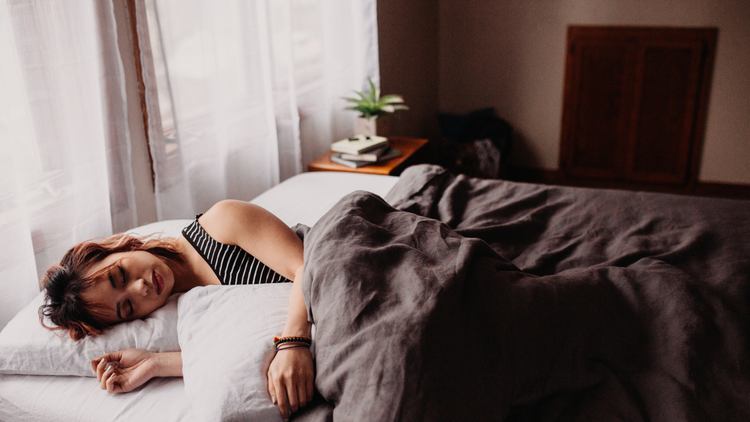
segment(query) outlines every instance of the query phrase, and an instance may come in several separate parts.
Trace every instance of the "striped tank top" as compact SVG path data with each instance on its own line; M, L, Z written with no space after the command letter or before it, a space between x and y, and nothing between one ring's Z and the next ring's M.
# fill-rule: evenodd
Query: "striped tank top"
M203 214L199 214L191 224L182 230L182 234L211 267L223 285L257 284L270 283L290 282L292 281L280 275L238 246L224 244L216 241L199 225L198 218Z

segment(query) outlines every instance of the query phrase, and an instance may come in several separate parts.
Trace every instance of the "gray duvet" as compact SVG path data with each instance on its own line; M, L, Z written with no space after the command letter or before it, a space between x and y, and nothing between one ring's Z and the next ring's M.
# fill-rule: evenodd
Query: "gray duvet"
M617 191L552 187L456 177L433 165L408 168L385 200L364 191L346 196L304 235L305 263L303 290L310 318L316 325L316 389L330 406L317 406L300 415L307 420L378 421L504 421L601 420L654 421L750 421L750 206L748 202Z

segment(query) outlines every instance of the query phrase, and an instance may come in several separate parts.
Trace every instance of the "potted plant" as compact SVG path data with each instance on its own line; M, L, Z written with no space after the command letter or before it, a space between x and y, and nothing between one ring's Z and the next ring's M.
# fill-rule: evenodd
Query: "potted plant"
M380 117L392 114L399 110L408 110L407 106L403 104L404 100L400 95L388 95L380 96L380 89L376 88L372 80L368 77L370 88L370 93L354 91L360 98L345 98L345 100L354 104L346 109L359 112L361 114L355 119L354 126L354 131L356 135L361 135L372 136L376 135L376 125L375 121Z

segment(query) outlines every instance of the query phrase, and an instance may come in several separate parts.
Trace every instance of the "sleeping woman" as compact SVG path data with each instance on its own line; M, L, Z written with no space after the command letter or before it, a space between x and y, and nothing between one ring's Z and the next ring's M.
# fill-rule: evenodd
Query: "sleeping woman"
M294 282L290 299L289 315L281 339L276 345L277 351L268 371L268 389L273 402L279 406L282 417L286 418L313 399L313 362L309 347L311 328L300 286L303 270L303 244L297 235L279 219L262 208L246 202L227 200L218 203L183 230L181 237L143 240L125 234L115 235L99 242L83 242L70 249L58 264L48 270L43 282L47 292L46 302L40 309L40 317L47 316L57 327L47 328L68 330L74 340L102 333L106 328L119 323L142 318L164 305L171 294L185 292L196 286L280 282ZM182 377L181 352L155 353L140 349L129 349L107 354L91 361L102 388L111 393L129 392L155 377Z

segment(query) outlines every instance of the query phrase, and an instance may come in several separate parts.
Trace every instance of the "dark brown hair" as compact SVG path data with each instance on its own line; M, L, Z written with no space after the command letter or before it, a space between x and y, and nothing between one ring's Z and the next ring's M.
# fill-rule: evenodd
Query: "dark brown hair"
M73 340L79 340L89 335L98 335L109 326L97 318L101 305L89 303L82 298L82 294L89 287L98 281L106 271L99 271L95 274L86 274L92 266L114 253L139 251L148 252L160 258L172 269L184 262L176 247L176 238L153 238L148 240L125 234L119 234L100 240L83 242L73 247L64 255L59 264L54 265L47 271L42 283L46 291L45 302L39 309L40 323L49 330L67 330ZM43 322L46 317L57 326L48 326Z

